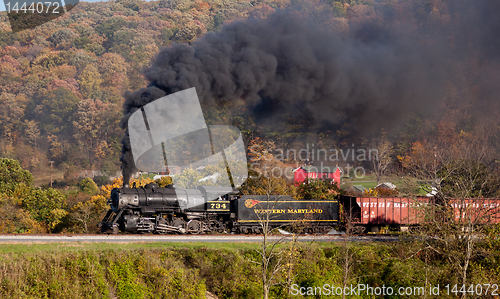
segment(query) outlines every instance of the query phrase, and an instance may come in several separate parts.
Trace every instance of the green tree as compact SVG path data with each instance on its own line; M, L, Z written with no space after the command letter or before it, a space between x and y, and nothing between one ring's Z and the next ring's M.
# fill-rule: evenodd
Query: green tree
M173 39L178 42L183 43L191 42L195 38L200 35L206 32L206 28L205 27L201 22L197 21L192 21L187 23L179 29L176 33Z
M56 46L66 46L70 44L74 39L78 37L78 34L67 28L63 28L53 33L51 37L48 40L54 44Z
M123 0L119 2L122 6L135 11L139 11L143 5L144 2L140 0Z
M31 217L30 213L23 209L19 207L20 206L10 201L7 199L0 199L0 232L5 233L43 233L47 231L35 220Z
M86 45L92 44L92 40L87 36L82 36L73 40L72 45L77 48L80 49L84 49Z
M202 178L203 178L196 170L192 169L184 169L182 173L180 175L176 175L174 178L174 183L176 187L185 188L194 188L198 185L198 181Z
M80 202L75 205L71 208L71 212L70 217L77 222L83 226L84 233L89 233L89 225L93 222L97 221L103 217L103 212L105 212L108 207L106 204L106 200L101 196L92 196L92 198L88 200ZM94 229L90 231L96 231L97 225L93 225Z
M170 43L170 39L174 36L175 32L171 30L173 29L167 28L162 28L161 31L161 44L164 46L168 46Z
M94 29L100 34L104 35L108 38L112 37L116 31L117 31L122 28L125 24L126 23L124 18L122 17L114 17L109 19Z
M57 225L61 223L63 219L67 214L66 210L66 198L60 191L51 188L47 190L34 189L26 196L21 200L21 206L30 213L33 218L46 226L49 231L53 231Z
M23 184L30 187L33 181L33 176L29 171L25 170L20 166L19 161L5 158L0 158L0 192L5 193L13 193L19 184Z
M159 179L155 180L155 182L159 187L164 188L171 184L173 184L172 178L168 176L164 176Z
M297 196L302 199L327 199L331 200L335 198L335 196L341 193L341 191L335 183L331 185L331 180L325 180L321 179L319 180L309 180L307 183L299 185L297 192Z
M114 32L112 36L108 37L108 41L107 41L103 44L105 48L110 49L116 46L123 45L127 45L131 43L136 37L137 33L134 32L129 29L124 29L126 30L119 30L115 32Z
M9 216L11 228L6 231L39 232L42 226L49 231L54 231L57 225L61 223L67 214L66 209L66 198L60 191L53 189L44 190L32 187L33 178L32 174L21 167L18 161L4 158L0 158L0 193L2 193L0 203L2 209L11 209L17 216ZM29 218L36 220L37 224L30 220ZM27 218L28 212L30 216ZM7 200L7 202L2 201Z
M249 170L249 177L243 184L239 189L244 194L268 195L289 195L295 198L296 196L296 190L295 186L288 184L284 178L271 176L267 177L253 170ZM272 186L271 190L268 186Z
M99 193L99 189L93 179L89 178L85 178L80 182L79 187L80 191L92 195L96 195Z
M84 71L83 70L84 68L90 64L97 62L95 61L97 60L93 57L84 53L77 53L75 56L70 59L70 63L77 68L78 72Z
M106 51L106 49L101 45L97 43L92 43L85 46L84 49L88 52L94 53L96 56L100 56L104 54Z

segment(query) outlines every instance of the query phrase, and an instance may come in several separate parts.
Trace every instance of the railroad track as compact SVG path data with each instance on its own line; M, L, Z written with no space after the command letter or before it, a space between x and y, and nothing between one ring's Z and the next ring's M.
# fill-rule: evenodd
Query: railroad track
M236 235L229 234L193 235L160 235L146 234L142 235L124 234L113 235L101 234L43 234L31 235L5 234L0 236L0 243L27 243L88 242L121 243L125 243L142 242L146 243L153 242L201 242L218 243L259 242L263 239L261 235ZM297 238L299 242L340 242L345 241L344 235L301 235ZM348 240L354 242L389 242L398 241L398 236L378 235L361 235L357 236L351 236ZM292 239L290 235L274 235L269 237L271 241L277 241L279 240L288 241Z

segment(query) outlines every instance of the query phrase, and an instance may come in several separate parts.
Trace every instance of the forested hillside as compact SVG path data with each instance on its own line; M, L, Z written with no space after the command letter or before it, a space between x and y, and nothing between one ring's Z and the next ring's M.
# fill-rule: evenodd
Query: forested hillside
M462 39L475 35L474 28L464 27L467 20L476 18L485 3L476 11L461 10L445 1L416 0L412 1L284 1L123 1L96 3L79 3L73 10L56 20L30 30L14 33L10 30L6 14L2 13L0 40L1 139L0 150L2 156L19 160L22 167L36 174L49 172L49 161L70 180L82 170L101 170L110 175L119 171L120 144L123 134L119 124L122 115L123 95L126 90L136 90L148 85L141 73L161 48L176 43L190 43L200 36L238 19L263 18L281 9L289 8L314 17L318 23L339 33L365 43L379 41L381 37L372 35L375 31L388 32L402 24L415 26L422 43L436 43L435 35L439 35L447 48L460 50L449 63L449 69L455 72L454 80L445 80L440 98L429 100L435 104L398 122L377 126L368 125L371 119L392 108L399 99L387 99L386 108L365 106L362 115L354 120L328 123L315 121L314 116L306 110L290 115L278 126L266 122L265 104L260 115L246 113L247 106L236 100L223 108L211 109L205 105L206 116L214 123L232 123L245 133L245 138L262 137L273 140L281 148L304 148L307 143L316 143L317 147L334 148L349 146L354 142L356 147L367 146L380 138L382 132L389 132L388 138L394 147L394 166L398 166L396 156L408 156L415 150L416 142L431 147L428 143L442 142L448 143L467 139L486 140L493 153L498 153L498 101L492 101L497 57L492 47L478 37L478 45L460 45ZM375 26L371 34L366 25Z
M161 47L169 46L172 42L188 43L198 36L210 31L217 30L224 22L253 15L264 15L288 4L282 1L257 4L246 1L225 2L219 1L168 1L164 2L119 1L99 3L81 3L69 13L56 20L30 30L14 33L10 29L6 13L2 13L0 40L0 71L1 141L0 150L3 157L18 159L23 167L34 173L48 172L49 160L55 161L54 167L65 171L68 179L82 170L102 170L111 175L119 170L120 142L123 134L118 125L122 113L123 93L127 90L134 90L147 85L141 73Z

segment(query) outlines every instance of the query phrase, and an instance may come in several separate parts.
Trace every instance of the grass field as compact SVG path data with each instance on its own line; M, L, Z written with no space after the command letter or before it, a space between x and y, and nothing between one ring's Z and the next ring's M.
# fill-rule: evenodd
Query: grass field
M50 173L42 175L34 175L34 180L33 182L35 186L50 185ZM53 181L57 181L59 182L64 181L64 171L62 171L54 170L52 174L52 179Z
M5 253L36 253L51 252L49 253L62 252L95 251L108 251L106 250L116 251L150 249L157 249L161 250L166 249L177 249L181 248L188 249L198 249L202 248L213 249L242 250L248 250L257 249L259 245L258 243L241 242L242 243L223 243L219 242L215 243L201 242L188 242L184 243L180 242L166 242L132 243L113 243L91 242L72 242L70 243L40 243L28 244L14 243L0 244L0 254Z
M428 192L422 188L418 188L418 183L416 179L411 179L403 178L396 176L385 176L380 179L380 183L385 182L390 182L397 186L400 192L407 193L418 196L425 196ZM342 178L343 186L342 188L349 188L354 185L359 185L363 186L367 189L373 188L377 186L376 177L371 174L363 177L355 178L357 177L350 178L344 177Z
M141 242L119 243L89 242L72 242L70 243L34 243L30 244L22 243L0 243L0 254L21 253L63 253L87 251L121 251L144 250L188 249L187 250L209 249L214 250L221 249L235 251L256 250L260 248L261 243L257 242L180 242ZM319 248L332 246L333 242L319 242L315 241L314 246ZM355 242L350 242L354 244Z
M55 298L59 299L102 298L215 298L206 294L214 294L219 298L262 298L261 258L257 250L260 243L89 243L36 244L0 244L0 298ZM271 288L272 298L291 298L286 282L291 278L290 282L302 286L322 286L326 283L336 286L341 286L346 276L348 283L368 285L374 287L382 285L404 287L453 284L461 281L457 269L452 267L431 250L424 255L412 254L422 250L419 243L405 242L378 243L372 242L344 243L314 242L298 244L295 248L285 243L276 257L282 257L287 268L277 273L276 282L281 282ZM492 247L488 244L478 244L488 252L488 258L477 258L470 264L469 283L482 284L499 284L500 267L497 261L500 257L497 243ZM344 275L346 256L351 260L348 276ZM356 296L351 298L376 298L372 296ZM444 294L432 298L452 298ZM296 298L313 298L309 296L296 296ZM391 297L396 298L418 298L414 297Z

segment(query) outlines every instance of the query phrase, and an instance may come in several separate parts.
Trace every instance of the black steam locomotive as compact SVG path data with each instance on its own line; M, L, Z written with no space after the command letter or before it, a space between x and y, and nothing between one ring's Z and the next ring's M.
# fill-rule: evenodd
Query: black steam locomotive
M174 233L183 234L188 233L195 234L211 232L257 233L261 232L261 224L265 221L276 227L286 225L298 225L310 232L325 232L338 224L338 202L334 200L295 200L288 196L242 195L237 195L237 191L229 187L199 187L195 189L181 189L170 186L166 188L159 188L155 183L151 183L142 188L117 188L113 189L108 203L111 208L99 225L102 232L116 234L120 231L134 233L156 233L161 234Z

